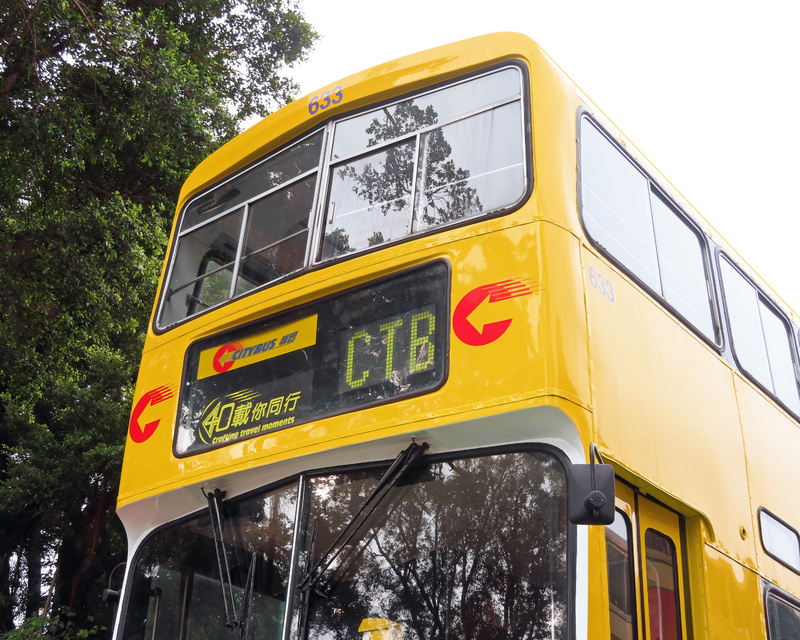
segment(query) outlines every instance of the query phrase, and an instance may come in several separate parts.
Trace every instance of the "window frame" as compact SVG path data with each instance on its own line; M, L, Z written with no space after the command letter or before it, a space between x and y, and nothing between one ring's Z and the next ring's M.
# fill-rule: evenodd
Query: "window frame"
M769 389L743 366L737 351L733 334L729 303L722 275L722 269L723 261L739 275L754 291L758 303L762 303L781 320L786 330L795 382L798 395L798 402L800 402L800 361L794 325L785 313L763 290L724 250L719 249L717 257L720 280L720 285L719 289L723 307L725 320L730 342L730 351L737 369L743 376L776 403L796 420L800 420L800 411L793 410L773 390ZM764 353L769 367L770 363L768 347L765 341L765 349ZM759 316L760 325L763 333L764 325ZM770 376L772 380L772 372L770 367Z
M629 554L626 560L625 575L627 582L626 589L630 591L628 605L632 608L630 625L631 623L632 640L639 640L639 630L640 617L643 612L638 605L637 590L638 575L636 566L637 556L640 552L637 548L638 544L637 536L631 518L621 509L617 507L615 511L615 520L618 516L622 525L626 531L627 550ZM609 560L609 550L610 544L608 531L615 525L605 525L605 536L606 571L609 611L609 623L611 627L611 616L615 613L612 609L616 606L612 603L611 570L612 566Z
M762 506L758 508L759 539L764 552L770 557L796 574L800 575L800 565L794 566L779 556L772 553L764 542L763 528L760 514L764 513L786 529L788 533L793 533L798 545L798 549L800 552L800 533L788 523L766 508Z
M521 197L511 204L490 208L488 212L465 216L457 220L436 225L422 226L417 216L424 193L424 184L419 183L424 174L421 168L423 161L423 141L436 131L461 124L519 102L526 100L525 77L521 72L518 76L520 83L518 96L505 97L459 112L433 124L428 124L365 147L361 147L342 156L334 156L337 128L340 124L355 120L364 115L412 101L417 97L456 87L516 67L516 65L501 65L494 69L468 77L416 94L404 95L392 102L334 120L331 124L331 143L326 147L320 189L325 196L318 206L318 224L318 239L312 242L314 252L310 259L311 265L322 265L369 251L372 247L357 249L342 255L324 256L326 227L337 214L330 210L330 201L336 188L332 177L338 169L355 164L408 144L413 157L412 161L408 211L404 213L407 218L409 231L406 235L375 245L376 249L405 241L439 230L500 214L505 211L514 209L527 198L530 177L526 169L530 164L529 152L525 143L526 124L523 112L520 124L523 180Z
M646 611L647 615L646 626L652 635L653 621L663 619L652 608L653 603L650 598L651 580L651 563L654 563L653 549L648 547L648 535L652 534L666 543L672 553L670 557L672 562L668 564L664 563L671 571L674 588L674 608L670 613L675 615L669 619L675 622L675 640L683 640L683 634L682 623L685 617L682 607L682 601L686 594L681 589L680 573L682 568L679 561L678 547L671 536L649 525L641 534L641 560L643 567L643 597L647 599ZM662 591L659 586L654 587L660 592ZM656 570L656 578L659 575Z
M451 78L334 116L320 124L316 125L242 168L204 188L185 202L177 218L152 323L153 332L162 334L249 295L317 270L357 257L456 228L474 224L513 213L528 201L534 188L530 75L527 65L520 59L511 59ZM520 112L523 193L515 202L406 235L380 244L324 259L322 253L325 225L329 215L327 203L331 186L330 175L335 167L409 139L420 140L426 133L515 102L519 102ZM444 123L424 127L409 134L404 134L390 142L369 147L341 158L333 158L332 153L337 124L351 119L438 91L470 82L513 67L519 74L519 97L504 99L450 117ZM302 266L296 270L237 295L235 289L243 259L243 245L249 223L248 209L252 203L311 177L316 179L312 207L309 214L308 237ZM171 293L169 285L176 265L181 238L198 229L233 212L238 208L244 208L239 240L234 259L232 293L226 301L171 322L161 321ZM225 185L234 181L317 134L321 134L320 155L315 168L304 171L241 202L226 206L223 211L214 213L208 220L183 229L184 221L191 206ZM411 215L416 203L416 195L412 192ZM193 282L202 278L203 274L197 273ZM180 286L192 291L191 284ZM208 256L204 255L199 262L204 263Z
M629 153L584 106L577 111L576 126L577 154L577 191L578 217L586 238L592 247L641 288L711 348L721 354L724 348L724 333L719 305L716 293L717 289L716 277L709 239L700 227L677 203L648 171ZM583 194L583 146L582 141L584 120L594 127L609 143L647 182L648 204L654 240L655 258L658 273L659 283L663 289L664 283L662 275L652 203L653 198L660 198L663 202L699 241L709 305L710 317L714 336L709 336L682 313L660 292L656 291L619 258L592 236L588 229L584 215L585 206Z
M763 592L764 618L765 628L768 640L783 640L782 638L773 638L770 622L769 609L769 601L772 599L780 604L798 612L798 617L800 617L800 600L783 590L765 580Z
M189 304L187 313L191 313L196 307L200 306L210 308L217 305L206 305L203 301L201 297L203 286L210 277L216 272L224 272L229 264L235 267L235 257L233 261L223 262L227 257L220 249L212 248L203 255L200 262L200 270L204 275L198 276L196 280L187 284L186 288L191 287L191 295L193 299ZM212 262L221 263L220 266L208 272L208 265ZM233 279L233 268L230 269L231 279ZM191 314L197 316L197 312Z

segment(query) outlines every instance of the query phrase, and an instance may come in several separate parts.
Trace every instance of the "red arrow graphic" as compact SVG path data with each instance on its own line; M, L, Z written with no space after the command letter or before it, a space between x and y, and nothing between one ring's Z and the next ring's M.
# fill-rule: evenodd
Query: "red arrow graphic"
M160 423L160 419L155 420L145 424L143 428L139 425L139 419L146 408L151 405L156 405L168 399L172 398L174 394L168 386L164 385L145 393L139 400L135 406L132 413L129 425L129 431L131 439L136 443L142 443L151 437Z
M229 370L234 365L235 361L231 360L225 363L221 363L221 358L226 354L235 352L244 346L240 343L230 343L222 346L216 353L213 359L213 368L218 373L223 373Z
M474 288L460 300L455 309L453 317L453 328L456 335L461 341L470 346L483 346L495 341L504 334L512 322L513 318L504 319L484 324L480 330L470 322L469 317L488 297L488 303L492 303L522 296L531 295L532 291L524 282L514 279L510 279Z

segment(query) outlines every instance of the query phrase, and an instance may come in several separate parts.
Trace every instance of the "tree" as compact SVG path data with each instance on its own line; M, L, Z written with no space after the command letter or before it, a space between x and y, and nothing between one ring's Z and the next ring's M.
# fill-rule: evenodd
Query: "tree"
M178 191L189 171L207 154L236 132L237 123L253 115L263 115L289 101L296 87L283 70L303 57L317 36L295 5L281 0L38 0L1 0L0 11L0 237L0 634L41 611L49 588L51 611L70 610L70 626L60 628L60 636L110 626L111 609L99 601L112 568L124 558L124 540L113 512L133 386Z

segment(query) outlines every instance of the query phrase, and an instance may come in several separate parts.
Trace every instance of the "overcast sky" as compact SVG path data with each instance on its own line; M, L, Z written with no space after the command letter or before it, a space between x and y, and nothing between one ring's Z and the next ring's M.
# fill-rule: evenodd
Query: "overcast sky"
M800 172L800 130L792 112L800 96L800 3L795 1L677 0L655 3L644 0L487 0L480 3L461 0L408 0L389 2L370 0L299 0L300 7L322 37L307 61L291 71L305 95L348 75L403 55L477 35L499 31L521 31L534 39L792 308L800 312L800 283L797 278L800 249L800 207L796 194Z

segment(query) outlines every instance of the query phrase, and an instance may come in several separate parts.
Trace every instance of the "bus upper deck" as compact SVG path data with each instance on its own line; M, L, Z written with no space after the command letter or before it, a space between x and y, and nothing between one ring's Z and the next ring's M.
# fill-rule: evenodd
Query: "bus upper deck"
M789 638L800 593L800 511L790 489L800 481L792 453L800 446L797 321L660 175L535 45L522 35L499 34L424 52L360 73L286 107L227 144L198 167L184 185L134 401L118 507L132 546L120 632L123 638L189 636L189 628L247 625L220 613L219 583L231 613L253 605L253 627L273 637L344 637L402 628L407 637L606 637L765 637ZM618 520L608 530L570 526L563 512L570 466L586 460L592 442L616 471ZM429 445L426 467L383 491L389 498L372 515L359 512L391 459L414 440ZM342 530L353 534L350 550L323 567ZM324 576L326 604L310 593L316 564ZM227 515L215 525L231 534L221 543L207 509L215 503ZM230 555L234 577L223 581L221 559ZM488 551L481 562L468 560L478 547ZM519 548L544 550L527 557Z

